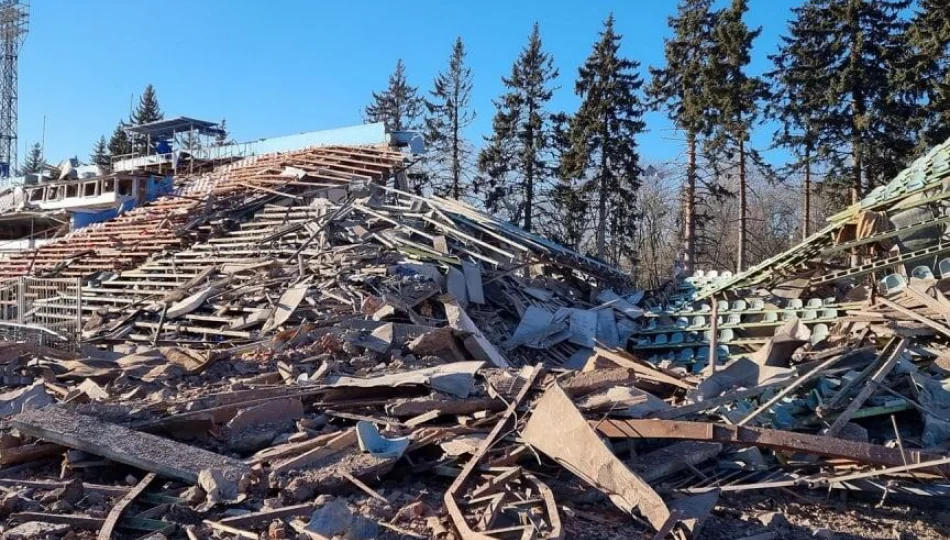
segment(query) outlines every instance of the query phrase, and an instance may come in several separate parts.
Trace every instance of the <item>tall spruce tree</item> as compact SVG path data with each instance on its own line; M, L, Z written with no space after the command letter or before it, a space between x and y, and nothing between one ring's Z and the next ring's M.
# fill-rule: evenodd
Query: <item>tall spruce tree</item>
M707 116L710 108L707 81L714 15L711 11L712 0L681 0L676 16L667 19L674 36L665 40L664 46L665 66L661 68L651 67L651 82L646 91L655 107L665 107L670 118L686 137L687 163L685 180L682 192L682 217L683 267L687 274L693 274L696 258L696 192L698 180L697 147L699 139L708 131L709 125Z
M574 177L565 167L574 165L564 158L572 151L573 145L570 136L572 117L565 113L552 114L552 144L555 155L560 165L557 174L558 178L551 190L551 211L556 218L544 232L555 241L576 251L582 251L582 247L589 228L590 216L589 193L582 189L585 181Z
M826 87L819 122L818 150L826 170L824 184L832 195L848 192L851 202L857 202L867 190L889 179L903 167L913 151L916 121L913 97L899 77L907 63L906 23L900 15L909 5L910 0L807 0L804 6L816 15L813 30L827 46L823 52L829 59L827 70L823 73Z
M748 242L747 170L750 157L753 153L748 146L751 131L760 114L761 101L767 97L767 87L762 80L747 73L746 69L751 60L750 55L754 39L761 33L761 28L750 29L743 20L748 8L748 0L733 0L730 6L722 11L718 16L713 29L713 46L709 69L713 111L713 134L708 146L711 155L720 156L728 160L735 159L735 175L738 181L739 223L737 268L740 272L746 267Z
M46 166L46 162L43 153L42 145L38 142L32 145L27 156L19 170L19 175L39 174L42 173Z
M474 120L475 114L470 105L472 86L472 70L465 65L466 52L461 37L458 37L453 47L447 71L439 73L430 92L430 99L426 100L427 116L425 120L430 170L429 179L436 194L459 199L471 181L473 148L465 138L464 131Z
M571 177L588 179L581 189L591 193L596 201L596 252L598 257L619 264L622 254L632 258L633 236L636 230L636 198L640 183L640 169L636 138L646 128L642 118L644 111L640 90L643 82L639 72L640 63L618 55L622 36L615 31L612 13L604 22L604 27L590 55L580 69L574 92L581 97L581 103L571 122L570 131L571 150L562 158L565 164L564 169Z
M93 164L98 166L101 170L106 171L110 168L111 163L109 154L107 141L104 136L100 136L100 137L94 146L92 153L90 155L90 162Z
M145 124L164 119L164 117L159 104L155 90L152 84L148 84L140 97L139 102L132 114L132 120L134 124Z
M131 119L133 124L140 125L158 121L163 119L164 115L161 110L154 87L149 83L145 88L133 113ZM148 154L153 153L153 148L149 148L148 139L143 136L135 136L132 141L133 147L137 153Z
M131 140L125 130L126 124L120 120L111 136L108 145L109 154L113 158L131 153L133 149Z
M906 65L907 70L902 82L908 86L920 103L918 110L920 129L918 150L923 151L950 138L950 3L945 0L918 0L907 34L908 44L911 51Z
M408 84L403 61L398 59L394 72L389 76L387 88L380 92L372 92L372 102L364 110L364 116L367 122L383 122L388 131L403 131L419 129L421 123L424 105L424 100L418 96L418 89Z
M221 130L215 136L215 145L220 146L231 144L230 135L227 125L226 119L222 118L217 127Z
M479 152L478 163L480 174L474 185L476 191L483 194L485 208L494 212L504 210L508 219L529 231L535 227L538 200L541 195L547 195L556 166L552 158L551 115L545 108L553 95L553 84L558 75L552 56L543 50L539 26L535 22L528 42L514 63L511 75L502 79L507 91L495 101L496 113L493 119L493 133L486 139L487 145Z
M787 35L781 37L778 53L770 56L775 68L767 76L771 84L771 97L765 111L768 117L778 121L780 126L773 136L773 145L791 150L793 157L785 167L785 174L802 173L803 179L802 236L806 239L810 232L812 177L817 151L824 135L822 127L822 117L826 108L827 74L832 65L830 36L821 30L824 15L813 5L807 4L792 9L794 17L789 23Z

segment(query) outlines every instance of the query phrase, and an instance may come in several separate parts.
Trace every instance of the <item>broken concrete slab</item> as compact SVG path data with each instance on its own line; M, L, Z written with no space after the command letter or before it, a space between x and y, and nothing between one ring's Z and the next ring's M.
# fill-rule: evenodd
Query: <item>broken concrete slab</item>
M48 407L44 409L25 412L10 419L10 425L22 432L46 441L77 449L137 468L194 484L202 470L215 467L229 480L239 482L250 473L250 468L237 460L150 434L134 431L119 425L105 422L58 407Z

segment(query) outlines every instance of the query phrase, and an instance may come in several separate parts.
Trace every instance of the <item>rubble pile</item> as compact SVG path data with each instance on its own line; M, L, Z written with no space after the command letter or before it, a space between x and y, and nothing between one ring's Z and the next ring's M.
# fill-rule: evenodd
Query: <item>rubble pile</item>
M950 382L950 314L943 257L948 147L940 147L800 246L738 276L701 272L655 291L635 291L625 273L483 214L460 202L407 192L394 155L372 175L345 177L343 157L329 174L315 152L273 156L191 181L189 215L176 217L179 243L123 265L90 267L82 288L82 347L73 351L30 340L0 343L2 433L0 437L0 514L3 538L349 538L700 538L704 526L731 517L719 500L745 492L780 492L820 506L827 494L847 494L879 503L938 507L950 491ZM750 533L795 533L779 512L746 519ZM60 313L73 299L63 295L33 304L33 310ZM50 259L42 266L47 274L70 267ZM947 534L935 520L921 536Z

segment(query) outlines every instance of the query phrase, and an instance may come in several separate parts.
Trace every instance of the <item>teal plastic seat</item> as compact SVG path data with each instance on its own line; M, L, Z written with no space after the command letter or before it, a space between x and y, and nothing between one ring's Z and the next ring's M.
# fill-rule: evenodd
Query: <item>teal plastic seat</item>
M679 352L678 359L681 363L687 363L691 362L694 358L694 349L690 347L686 347Z
M907 282L903 275L895 274L891 274L884 277L879 283L882 294L887 295L898 291L906 287Z
M671 344L680 344L684 342L684 334L681 332L674 332L671 336L669 342Z
M950 258L945 258L938 262L938 269L941 278L945 278L950 277Z
M911 274L914 278L923 279L935 279L934 275L930 267L921 265L916 267L912 270Z
M668 344L668 337L666 334L660 333L662 334L656 334L654 338L653 343L655 345L663 345Z
M679 329L684 329L688 327L690 323L688 318L684 317L677 317L674 323L674 326Z

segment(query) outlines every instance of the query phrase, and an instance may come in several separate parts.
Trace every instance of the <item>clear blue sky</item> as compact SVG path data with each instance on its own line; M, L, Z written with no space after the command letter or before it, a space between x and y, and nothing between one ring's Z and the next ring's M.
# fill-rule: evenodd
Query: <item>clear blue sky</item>
M676 0L427 1L385 1L333 2L329 1L173 0L33 0L30 31L20 57L19 149L21 161L29 144L40 140L44 115L47 119L45 140L47 160L56 161L74 155L86 160L96 138L110 134L119 119L128 116L130 96L137 96L148 82L154 84L165 116L184 115L216 121L226 116L233 138L243 140L351 125L361 121L360 111L374 90L382 88L398 57L404 58L411 83L427 91L435 74L444 68L455 36L463 36L474 75L474 106L478 116L468 135L477 140L490 129L494 98L502 91L501 75L507 75L535 20L540 23L545 48L552 53L562 74L552 108L571 111L577 105L572 83L608 12L613 11L624 39L622 53L646 66L662 63L663 38L668 35L667 17L675 12ZM748 23L764 27L754 52L753 73L763 72L797 0L752 0ZM663 114L652 114L647 117L649 132L640 140L645 160L667 160L681 151ZM768 142L767 127L755 137L760 146Z

